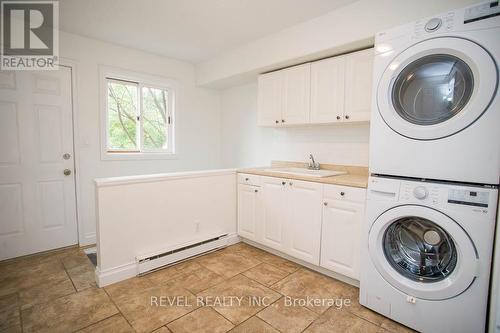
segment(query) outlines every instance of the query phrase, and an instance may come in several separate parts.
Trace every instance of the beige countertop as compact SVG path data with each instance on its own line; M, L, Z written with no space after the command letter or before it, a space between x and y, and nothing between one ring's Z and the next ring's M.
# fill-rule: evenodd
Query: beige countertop
M340 171L344 171L348 174L326 177L314 177L294 175L291 174L269 171L270 168L295 167L306 167L306 163L273 161L271 167L247 168L237 170L238 173L242 173L253 174L263 176L275 177L299 180L328 184L348 186L362 188L367 188L369 172L367 167L350 166L325 164L321 164L321 169Z

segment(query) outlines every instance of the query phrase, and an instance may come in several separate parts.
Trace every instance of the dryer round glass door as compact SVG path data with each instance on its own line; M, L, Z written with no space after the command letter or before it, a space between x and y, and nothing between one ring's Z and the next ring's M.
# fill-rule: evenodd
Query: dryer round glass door
M451 298L463 292L472 284L476 276L478 261L474 244L458 223L443 213L428 207L413 205L404 205L390 209L379 216L372 226L369 233L369 251L371 259L377 270L386 281L397 289L409 295L424 299L434 300Z
M402 135L413 139L424 140L431 140L438 139L455 134L468 127L484 113L493 99L498 79L495 63L487 52L480 46L468 40L450 37L442 37L424 41L416 44L397 55L385 70L378 85L377 100L379 111L386 124L393 130Z

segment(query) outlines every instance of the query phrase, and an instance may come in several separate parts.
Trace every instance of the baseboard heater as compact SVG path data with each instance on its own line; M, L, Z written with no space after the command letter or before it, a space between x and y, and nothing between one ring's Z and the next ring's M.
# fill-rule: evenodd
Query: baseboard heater
M228 245L228 234L223 234L218 236L208 238L194 243L181 245L173 249L164 250L156 254L150 254L142 256L137 256L136 259L138 266L138 275L140 276L186 260L217 249L225 247Z

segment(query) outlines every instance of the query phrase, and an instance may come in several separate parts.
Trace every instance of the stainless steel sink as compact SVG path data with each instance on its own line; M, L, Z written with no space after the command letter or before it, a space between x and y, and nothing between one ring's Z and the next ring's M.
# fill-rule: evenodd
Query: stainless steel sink
M341 175L348 173L343 171L323 170L325 169L316 170L294 167L288 167L286 168L271 168L263 170L269 172L276 172L286 174L301 176L312 177L316 177L320 178Z

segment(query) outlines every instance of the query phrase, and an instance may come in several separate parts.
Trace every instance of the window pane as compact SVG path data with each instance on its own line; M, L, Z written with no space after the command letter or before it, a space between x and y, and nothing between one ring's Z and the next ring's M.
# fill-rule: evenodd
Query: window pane
M147 87L142 88L143 107L141 117L142 117L143 135L143 148L153 150L160 149L167 149L167 125L168 119L167 104L168 94L166 90Z
M114 81L108 81L108 149L125 150L137 150L137 96L138 90L137 85L126 83L122 83Z

